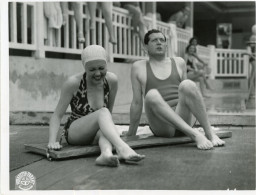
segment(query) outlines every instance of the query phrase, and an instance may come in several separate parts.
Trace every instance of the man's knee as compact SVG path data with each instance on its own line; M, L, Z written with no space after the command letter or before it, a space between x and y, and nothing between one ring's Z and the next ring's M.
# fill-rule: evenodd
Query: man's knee
M182 81L179 86L179 93L183 94L187 96L196 95L198 94L198 89L195 82L191 80L187 79L187 80Z
M158 104L160 99L161 99L161 96L157 89L152 89L148 91L145 97L145 104L148 105L153 105Z

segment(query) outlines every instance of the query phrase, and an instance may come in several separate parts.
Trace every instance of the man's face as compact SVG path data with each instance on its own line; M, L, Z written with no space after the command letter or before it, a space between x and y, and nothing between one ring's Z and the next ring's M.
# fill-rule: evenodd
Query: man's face
M149 41L147 45L146 46L147 50L149 55L165 55L167 47L166 41L164 35L161 33L152 33L149 37Z

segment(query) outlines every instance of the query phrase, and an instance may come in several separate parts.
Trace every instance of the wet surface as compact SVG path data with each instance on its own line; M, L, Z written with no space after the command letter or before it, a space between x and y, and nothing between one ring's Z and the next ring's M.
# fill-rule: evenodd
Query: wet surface
M214 111L218 113L219 112L238 112L242 113L246 111L245 101L245 97L241 94L221 94L217 95L213 95L209 98L205 98L205 104L208 112L212 112Z

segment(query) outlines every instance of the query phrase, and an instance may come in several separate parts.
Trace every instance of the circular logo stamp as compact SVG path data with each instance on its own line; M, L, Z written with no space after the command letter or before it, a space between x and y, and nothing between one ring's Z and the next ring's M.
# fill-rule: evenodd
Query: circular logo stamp
M26 190L28 190L35 189L36 183L36 179L33 174L27 171L24 171L20 173L16 176L15 181L15 189Z

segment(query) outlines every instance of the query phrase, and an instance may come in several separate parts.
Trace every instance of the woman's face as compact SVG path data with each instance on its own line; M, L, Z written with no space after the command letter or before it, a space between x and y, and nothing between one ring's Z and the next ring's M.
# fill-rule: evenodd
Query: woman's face
M190 54L194 54L196 50L196 47L193 45L191 45L188 50L189 55Z
M84 67L87 75L87 79L92 82L92 83L97 84L101 83L105 77L107 72L107 66L106 61L102 60L95 60L87 62L85 66Z
M197 44L197 40L195 39L194 38L191 42L191 44L196 46Z

